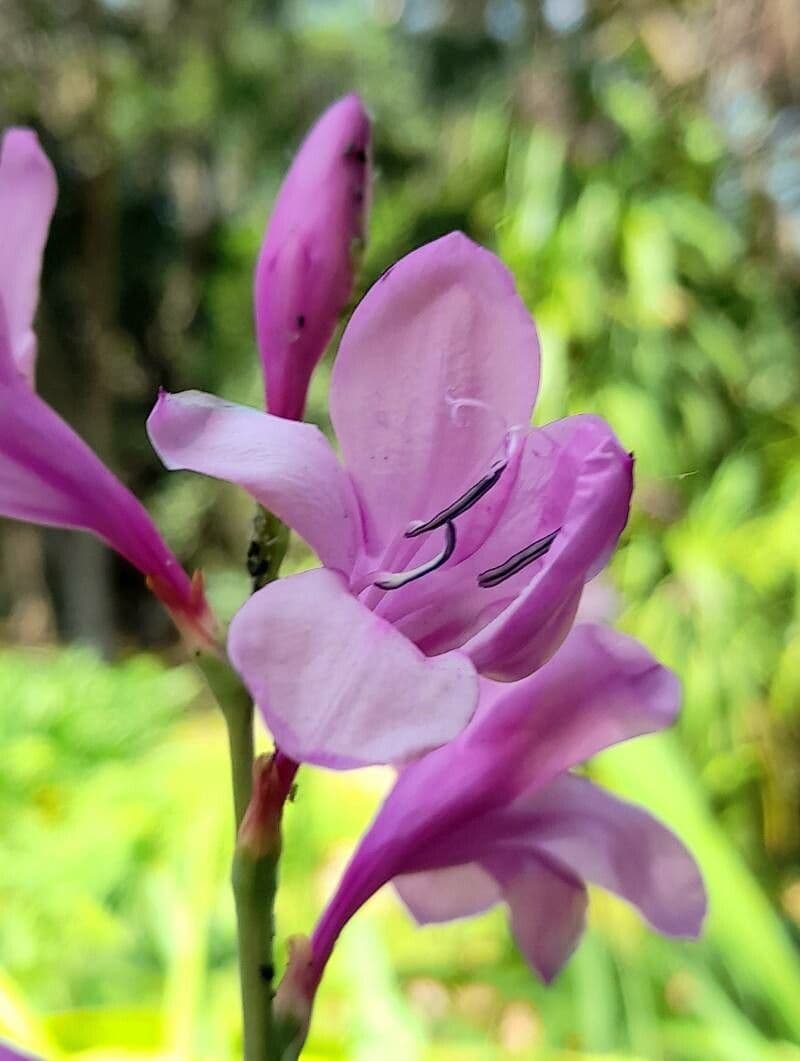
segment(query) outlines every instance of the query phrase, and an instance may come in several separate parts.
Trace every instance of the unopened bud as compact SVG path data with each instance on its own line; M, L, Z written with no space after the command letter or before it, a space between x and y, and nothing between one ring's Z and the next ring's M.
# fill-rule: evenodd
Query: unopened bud
M289 419L302 419L310 377L332 336L339 317L350 299L354 279L356 254L364 238L369 199L370 171L370 122L357 95L348 95L328 108L312 128L302 144L282 184L261 249L255 273L254 302L257 337L264 370L268 412Z
M296 763L276 753L271 755L260 755L253 762L253 787L251 799L238 831L238 847L256 860L272 855L278 857L281 847L281 823L283 807L287 798L296 769Z

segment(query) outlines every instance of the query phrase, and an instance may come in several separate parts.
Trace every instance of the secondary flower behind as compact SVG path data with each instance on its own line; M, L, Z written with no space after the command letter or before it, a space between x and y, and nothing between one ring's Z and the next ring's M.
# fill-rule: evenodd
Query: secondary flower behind
M164 542L145 509L78 436L32 389L37 346L33 323L38 297L42 257L57 194L55 174L33 131L13 128L4 135L0 152L0 356L0 515L35 523L87 530L107 543L144 574L149 586L169 610L178 626L191 642L207 646L214 642L214 622L204 596L200 576L190 579Z
M586 582L606 563L627 520L633 461L601 419L579 415L538 428L529 426L540 377L537 332L506 268L495 257L457 232L413 252L385 273L357 307L344 333L333 371L329 408L343 463L318 430L195 392L161 396L149 420L150 439L168 467L191 469L238 483L306 540L325 567L279 581L255 594L237 614L230 631L229 655L246 682L282 750L295 759L337 767L406 760L454 738L473 715L478 702L480 674L506 682L526 676L545 663L565 638Z
M288 972L277 994L277 1010L305 1031L314 994L339 933L352 916L382 886L392 880L402 900L419 923L440 922L477 914L502 901L508 906L513 933L528 962L541 978L550 982L568 958L583 932L587 902L586 881L597 884L632 903L655 929L669 936L694 937L699 933L707 905L702 880L692 856L670 832L643 811L612 796L569 770L605 747L671 725L680 705L680 687L675 677L634 640L604 627L578 624L554 657L532 676L508 685L481 679L481 699L476 717L456 740L405 767L352 858L308 945L295 944Z

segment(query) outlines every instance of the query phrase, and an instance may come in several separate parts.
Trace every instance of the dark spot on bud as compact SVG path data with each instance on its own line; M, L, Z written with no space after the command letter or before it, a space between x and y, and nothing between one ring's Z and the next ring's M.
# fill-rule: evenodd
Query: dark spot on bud
M351 143L346 150L344 154L345 159L356 162L361 165L365 165L367 161L367 156L365 148L355 144Z
M298 329L302 329L305 325L306 321L305 315L299 314L296 318L296 325Z

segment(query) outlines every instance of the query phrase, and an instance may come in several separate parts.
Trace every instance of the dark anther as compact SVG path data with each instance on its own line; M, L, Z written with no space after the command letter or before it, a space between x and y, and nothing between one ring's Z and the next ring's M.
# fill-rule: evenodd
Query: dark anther
M305 315L301 314L296 316L296 325L298 329L302 329L305 325L306 321Z
M404 533L406 537L412 538L428 532L441 526L451 521L475 505L499 480L506 466L506 462L502 462L456 500L429 520L412 528Z
M424 564L410 571L389 575L373 584L379 588L386 590L398 589L438 569L452 556L456 543L456 532L454 524L448 521L445 525L445 544L441 552Z
M480 573L478 577L478 584L483 588L491 588L501 583L547 553L561 529L561 527L514 554L502 564Z
M275 970L273 964L263 963L259 966L259 975L262 981L266 983L271 983L274 977Z
M248 572L252 578L260 577L266 573L268 569L268 563L262 555L261 546L257 541L253 540L248 547L246 564Z

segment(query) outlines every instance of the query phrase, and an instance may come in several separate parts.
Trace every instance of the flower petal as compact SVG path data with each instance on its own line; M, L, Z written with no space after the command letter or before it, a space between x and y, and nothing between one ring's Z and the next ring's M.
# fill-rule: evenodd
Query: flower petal
M460 740L463 745L462 757L487 746L493 750L481 782L499 803L500 798L541 787L560 774L614 744L667 727L675 720L681 701L680 683L672 672L662 665L636 640L607 627L587 624L574 627L559 651L538 671L517 683L482 682L481 701L477 718Z
M13 381L0 383L0 515L34 523L89 531L106 542L149 578L151 586L185 630L188 624L201 639L208 642L212 623L199 582L194 586L166 545L145 509L68 425L17 376ZM0 328L0 348L4 340Z
M324 435L313 425L290 421L194 391L174 395L162 392L148 420L148 432L154 447L167 468L191 470L240 485L305 539L325 565L347 573L351 570L360 545L360 516L352 488Z
M254 302L257 334L265 376L267 408L276 415L292 419L301 419L310 376L330 340L338 318L349 299L353 281L353 248L363 238L368 200L370 123L359 98L351 94L336 102L319 118L300 148L283 183L272 214L256 268Z
M10 129L5 133L0 148L0 300L3 304L13 360L17 370L32 384L37 346L32 326L39 296L39 282L43 254L50 222L55 207L57 192L55 173L34 132L26 129Z
M418 924L439 923L477 915L487 910L501 900L502 892L498 882L476 862L462 865L402 875L394 879L393 884L400 898Z
M515 835L526 834L537 849L567 866L578 876L617 894L636 906L653 927L664 934L682 937L695 937L699 934L707 905L703 881L695 861L682 843L666 828L645 811L621 800L581 777L562 775L540 792L520 798L507 814L516 821Z
M588 898L585 886L562 866L542 858L526 857L525 859L509 858L494 863L492 871L497 874L503 885L503 896L509 907L511 927L518 945L533 969L547 983L551 982L575 950L584 929Z
M584 584L598 573L607 561L627 521L632 487L633 457L624 451L606 424L597 417L581 416L551 424L545 430L554 446L560 448L561 459L553 466L556 473L538 497L539 510L547 513L547 530L539 517L529 541L560 527L559 533L546 556L537 563L538 568L510 605L462 646L481 673L501 681L521 679L543 664L561 643L574 616ZM504 541L511 543L511 535L519 535L517 549L528 544L522 530L523 505L509 506ZM496 588L509 592L516 588L512 579ZM517 481L527 482L523 468ZM525 576L525 571L514 577L518 584ZM530 496L530 504L537 504L537 494Z
M332 571L317 569L276 582L255 594L237 613L230 628L229 655L257 703L280 748L294 759L339 768L400 761L424 753L452 739L462 730L474 712L478 696L478 679L468 661L457 652L430 659L388 624L374 616L349 593L344 579Z
M536 327L515 290L511 274L495 256L455 232L406 256L380 278L357 307L345 331L334 366L330 398L331 416L344 459L366 511L369 552L376 556L413 520L429 518L486 474L508 427L529 423L538 385L539 359Z

